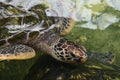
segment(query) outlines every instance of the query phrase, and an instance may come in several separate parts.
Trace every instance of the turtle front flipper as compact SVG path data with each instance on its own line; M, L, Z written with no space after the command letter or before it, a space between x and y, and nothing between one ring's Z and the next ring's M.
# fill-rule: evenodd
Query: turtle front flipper
M110 52L102 54L104 53L95 53L87 52L88 58L88 60L100 61L100 62L112 64L114 62L115 58L115 54L114 54Z
M35 56L35 52L34 49L25 45L20 44L16 44L14 45L10 45L0 48L0 58L1 62L3 60L21 60L33 58Z

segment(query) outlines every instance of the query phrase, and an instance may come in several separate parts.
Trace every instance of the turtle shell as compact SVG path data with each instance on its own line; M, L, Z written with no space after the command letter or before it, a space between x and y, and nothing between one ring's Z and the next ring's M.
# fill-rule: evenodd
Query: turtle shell
M35 6L29 9L28 11L22 10L18 7L17 7L7 4L0 2L0 23L1 21L0 26L0 46L2 46L9 43L16 43L23 42L21 43L25 42L24 43L29 41L30 40L36 39L34 38L40 35L39 34L43 32L48 29L49 31L50 26L54 24L55 23L54 18L55 17L48 17L45 12L44 10L47 8L46 6L42 4L38 5Z
M48 17L45 12L45 10L47 7L46 5L42 4L36 5L32 7L28 10L21 10L21 8L8 4L2 3L0 3L1 4L0 7L1 11L0 16L0 22L1 20L0 27L0 46L1 46L7 43L17 43L21 42L22 43L26 43L30 41L28 40L32 40L36 38L34 37L40 36L40 34L44 33L44 32L54 28L56 26L53 24L56 24L57 28L53 30L57 33L60 33L61 34L64 29L68 28L69 27L67 26L73 26L73 22L70 18L70 21L69 18L57 17ZM69 32L72 29L72 27L69 28L70 30L66 30L65 32Z

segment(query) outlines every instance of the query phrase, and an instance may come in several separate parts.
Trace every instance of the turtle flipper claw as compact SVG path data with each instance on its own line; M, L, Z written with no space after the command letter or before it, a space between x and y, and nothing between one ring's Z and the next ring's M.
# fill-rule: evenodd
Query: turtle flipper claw
M34 49L25 45L20 44L16 44L14 45L10 45L0 48L0 58L1 62L3 60L22 60L32 58L35 56L35 52Z
M111 52L105 53L103 54L99 53L101 54L97 53L93 53L89 52L86 54L88 55L88 59L92 59L93 60L94 59L101 62L111 64L114 62L115 58L115 54L114 54Z
M106 62L109 62L107 63L112 64L114 62L115 58L115 54L114 54L110 52L107 53L106 52L104 57Z

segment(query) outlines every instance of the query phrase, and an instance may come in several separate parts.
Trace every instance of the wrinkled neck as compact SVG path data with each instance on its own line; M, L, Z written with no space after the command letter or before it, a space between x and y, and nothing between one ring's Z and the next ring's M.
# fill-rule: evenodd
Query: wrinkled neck
M47 31L49 32L46 32L40 36L35 39L35 40L30 43L31 44L33 44L31 45L37 49L39 49L43 51L48 53L52 53L53 48L54 46L57 42L58 40L59 42L60 36L51 31Z

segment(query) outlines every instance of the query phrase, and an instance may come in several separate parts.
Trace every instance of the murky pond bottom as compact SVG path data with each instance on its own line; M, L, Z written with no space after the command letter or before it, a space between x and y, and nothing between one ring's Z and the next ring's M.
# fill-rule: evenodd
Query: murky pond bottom
M43 53L39 51L37 53L37 57L33 59L20 61L4 61L0 62L0 79L3 80L43 80L83 80L83 79L86 80L114 80L112 79L119 80L120 78L119 68L120 64L119 62L120 60L120 53L119 55L120 49L119 50L120 37L119 39L120 32L119 27L112 25L111 27L103 31L99 30L94 30L82 28L75 27L69 35L65 36L68 39L74 40L79 43L80 43L85 46L87 50L96 53L102 53L109 52L109 51L115 54L116 56L116 58L113 64L105 64L98 62L94 61L96 60L89 61L85 63L81 64L69 64L60 62L55 60L51 57L46 55L40 55Z

